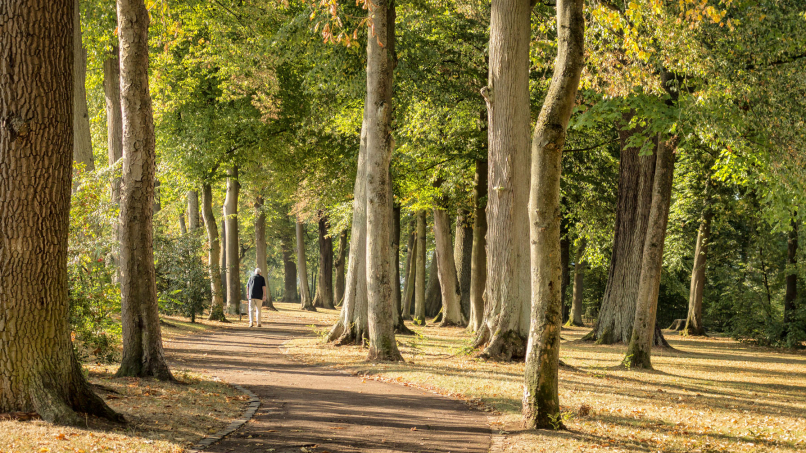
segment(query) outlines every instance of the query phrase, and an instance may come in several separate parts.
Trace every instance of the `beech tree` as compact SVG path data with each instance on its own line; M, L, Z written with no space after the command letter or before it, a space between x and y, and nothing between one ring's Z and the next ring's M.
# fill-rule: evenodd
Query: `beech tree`
M73 106L73 126L74 136L73 155L76 162L83 163L86 170L90 171L95 169L93 154L86 89L87 55L87 51L82 42L82 38L79 0L74 0L73 25L73 55L74 59L73 70L73 83L74 87Z
M333 247L332 238L329 234L328 227L328 217L323 215L318 222L319 265L316 291L313 306L334 309L333 296Z
M220 247L218 230L212 207L212 187L208 184L204 184L202 190L202 213L206 229L208 241L208 265L212 296L209 320L226 321L226 317L224 311L224 292L222 285L220 263Z
M298 220L295 227L296 235L296 243L297 263L299 279L300 308L309 311L316 311L313 302L308 284L307 267L305 249L305 228L303 223Z

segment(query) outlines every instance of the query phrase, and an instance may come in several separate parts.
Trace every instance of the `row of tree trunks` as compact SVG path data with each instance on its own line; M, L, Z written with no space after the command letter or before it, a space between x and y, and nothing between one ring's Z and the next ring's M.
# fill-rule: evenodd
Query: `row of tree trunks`
M486 241L487 227L486 208L488 168L486 161L477 160L474 182L474 212L473 239L471 263L470 294L470 306L469 327L471 331L476 332L482 327L484 320L486 279L487 275L486 262Z
M334 309L333 286L333 248L332 237L329 236L328 225L328 218L325 216L321 216L318 223L319 264L316 294L314 298L313 306L331 309Z
M74 161L84 164L85 170L90 171L94 170L94 162L86 90L87 52L82 43L82 38L79 0L73 0L74 13L73 18L73 57L74 61L73 68L73 130L74 134L73 153Z
M6 115L0 123L0 165L3 169L3 183L0 188L0 317L0 412L35 411L44 419L51 422L78 425L86 420L79 412L122 421L91 389L72 350L68 324L67 255L73 147L73 132L71 122L73 91L73 0L40 0L25 2L0 2L0 50L4 64L0 64L0 80L25 82L0 84L0 110ZM36 112L25 118L19 112ZM15 64L7 64L12 54Z
M266 301L262 305L273 311L277 311L273 304L273 300L271 296L269 280L269 274L267 268L268 260L267 262L266 222L266 218L264 210L264 200L262 196L256 196L254 204L255 214L254 226L255 236L256 258L256 268L261 269L262 273L266 282L267 289L270 293L266 295ZM248 293L247 298L252 297Z
M225 322L226 318L224 312L224 292L222 287L220 263L220 255L221 251L218 230L212 207L212 189L210 183L205 183L202 188L202 214L207 233L208 243L208 257L212 299L210 313L208 319L218 321Z
M240 309L240 304L242 300L240 270L240 252L238 206L240 190L239 175L239 170L236 165L227 170L226 194L224 205L226 230L225 234L226 248L226 267L225 267L227 283L226 291L227 297L226 301L229 314L237 314Z
M474 238L472 224L470 223L469 212L461 209L456 221L454 240L454 255L456 271L460 293L460 304L462 316L467 320L470 314L471 264L473 242Z
M297 289L297 268L293 256L295 252L292 235L292 227L287 219L284 219L280 229L280 242L282 258L284 269L284 289L282 301L287 302L295 302L299 301Z
M435 323L441 321L442 313L442 293L441 284L439 278L439 270L438 261L436 255L436 251L434 251L430 261L429 274L425 291L424 300L424 314L425 318L433 318Z
M436 246L435 255L435 261L432 265L437 267L441 290L442 302L442 314L440 326L463 326L467 324L461 311L461 293L457 276L450 231L450 221L446 211L439 209L434 209L433 213L434 219L434 233Z
M335 264L336 274L336 278L334 290L334 305L338 306L342 306L345 289L345 276L346 256L348 244L347 237L347 230L340 232L339 239L339 246L338 257Z
M303 222L297 221L295 226L296 236L297 269L299 275L300 309L308 311L316 311L313 302L308 284L307 266L305 250L305 230Z
M401 315L404 320L412 320L411 312L413 305L415 287L416 269L415 263L416 259L416 225L409 237L408 242L406 247L407 255L404 269L406 277L402 299Z
M584 276L587 264L583 259L586 247L586 242L584 238L581 238L576 249L576 255L574 269L573 294L572 299L571 311L567 325L570 326L585 326L582 318L583 310Z
M221 274L220 278L225 304L228 296L227 264L227 236L226 207L222 206L221 230L220 253L220 263L219 267Z
M391 262L393 278L392 282L393 286L393 293L395 310L394 315L394 329L396 334L409 335L414 334L405 324L402 311L403 309L402 295L400 285L401 281L399 255L400 255L401 217L401 206L394 206L392 214L393 228L391 246ZM390 197L392 197L391 188L390 184Z
M426 212L423 209L416 214L416 230L415 261L414 265L415 269L414 302L415 306L413 320L415 324L421 325L425 324L426 312L426 219Z

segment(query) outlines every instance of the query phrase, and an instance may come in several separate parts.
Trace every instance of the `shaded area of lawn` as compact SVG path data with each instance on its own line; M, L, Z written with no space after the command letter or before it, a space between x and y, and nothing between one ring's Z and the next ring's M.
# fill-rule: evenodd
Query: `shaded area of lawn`
M802 451L806 444L806 355L750 346L723 338L685 338L666 333L675 350L654 350L653 363L656 369L650 372L630 371L616 368L623 358L624 345L603 346L577 341L589 330L584 328L564 329L561 357L568 366L561 369L560 400L569 430L564 432L530 431L520 429L523 363L489 363L474 358L468 348L471 337L463 329L409 326L418 333L414 336L399 336L398 341L406 364L372 364L365 361L367 351L359 347L335 347L324 344L320 338L294 340L286 345L288 353L300 360L330 366L354 373L422 388L463 399L472 405L485 407L497 416L491 421L498 434L493 451L531 452L548 451L700 451L705 452ZM331 312L323 315L307 314L318 331L336 319Z

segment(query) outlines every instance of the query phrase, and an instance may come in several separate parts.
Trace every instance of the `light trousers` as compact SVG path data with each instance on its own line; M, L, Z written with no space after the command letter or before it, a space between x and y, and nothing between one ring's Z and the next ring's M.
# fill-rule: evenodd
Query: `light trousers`
M248 312L249 314L249 325L252 326L253 324L253 312L254 310L255 322L259 327L261 325L260 310L262 303L262 299L250 299L249 302Z

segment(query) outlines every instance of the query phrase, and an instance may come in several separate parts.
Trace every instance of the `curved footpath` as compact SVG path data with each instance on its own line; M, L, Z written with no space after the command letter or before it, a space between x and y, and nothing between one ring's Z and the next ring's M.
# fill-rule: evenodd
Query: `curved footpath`
M207 447L204 452L315 452L319 453L356 452L488 452L490 445L490 431L485 413L470 409L461 402L408 387L359 378L324 368L291 361L279 350L282 343L291 339L312 334L303 321L284 315L282 311L268 314L271 320L258 329L234 326L198 335L171 340L166 346L166 353L175 368L201 371L251 390L262 402L251 421L219 442Z

